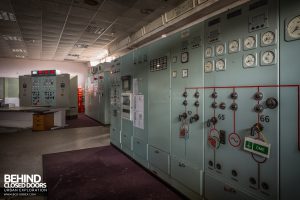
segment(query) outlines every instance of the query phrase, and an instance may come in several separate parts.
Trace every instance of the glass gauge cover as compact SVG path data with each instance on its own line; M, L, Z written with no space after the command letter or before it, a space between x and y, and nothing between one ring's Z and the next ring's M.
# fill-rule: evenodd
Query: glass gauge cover
M211 61L207 61L204 66L204 71L207 72L212 72L213 70L213 62Z
M294 39L299 39L300 37L300 15L298 16L297 16L290 20L286 28L287 28L287 32L290 37Z
M213 48L210 47L206 48L205 53L205 57L208 57L206 58L211 57L212 57L212 49Z
M230 42L229 45L229 52L238 52L239 48L239 44L238 40L234 40Z
M216 53L217 55L221 55L224 54L225 50L225 48L224 44L220 44L216 46Z
M217 61L216 64L216 71L221 71L225 70L225 61L222 59L221 59Z
M255 55L251 54L250 54L244 57L244 66L247 67L251 67L255 66L256 62L256 58Z
M275 39L275 33L271 31L267 31L269 32L265 32L262 36L261 40L262 44L267 45L269 45L273 43Z
M256 40L254 36L251 36L247 37L244 41L244 49L250 49L254 48L256 44Z
M273 51L267 51L263 53L261 59L262 57L262 63L264 64L268 64L266 65L274 63L275 57L275 55Z

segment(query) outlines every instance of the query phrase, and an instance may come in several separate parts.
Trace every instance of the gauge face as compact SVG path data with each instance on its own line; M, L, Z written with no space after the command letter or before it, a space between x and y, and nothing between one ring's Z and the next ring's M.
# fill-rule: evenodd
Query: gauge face
M213 62L211 61L207 61L204 66L205 73L206 72L212 72L213 70Z
M216 71L221 71L225 70L225 61L222 59L221 59L217 61L216 64Z
M221 55L224 54L225 48L224 44L220 44L216 46L216 53L217 55Z
M255 55L251 54L248 55L244 57L244 67L254 67L256 64L256 59Z
M275 57L275 53L272 51L267 51L263 53L261 59L262 57L262 63L267 65L270 64L274 63Z
M287 26L287 32L290 37L294 39L299 39L300 37L300 16L297 16L295 17L291 20L289 22Z
M239 48L239 44L238 40L234 40L230 42L229 45L229 52L233 53L234 52L238 52Z
M212 49L213 48L210 47L206 48L205 53L205 57L208 57L206 58L211 57L212 57Z
M251 49L255 47L256 41L256 40L254 36L251 36L247 37L244 41L244 49Z
M273 43L275 39L275 33L271 31L267 31L269 32L266 32L263 34L261 40L262 38L262 44L267 45L269 45Z

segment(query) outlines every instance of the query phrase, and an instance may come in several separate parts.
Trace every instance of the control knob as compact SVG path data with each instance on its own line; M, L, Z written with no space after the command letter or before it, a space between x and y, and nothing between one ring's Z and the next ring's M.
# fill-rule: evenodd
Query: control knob
M186 91L182 94L183 96L184 97L186 98L188 95Z
M235 91L231 93L230 96L231 98L235 100L236 98L237 100L238 96L237 91L236 93Z
M198 100L197 101L196 100L194 104L196 107L200 107L198 106L200 105Z
M199 98L200 95L198 91L196 91L194 95L195 98Z
M237 103L233 103L230 105L230 109L234 111L236 111L238 108L238 104Z
M223 101L222 104L221 102L219 106L220 108L220 109L224 110L226 107L226 105Z
M263 105L259 104L257 104L256 106L255 104L254 111L257 113L261 113L264 109Z
M256 92L254 95L254 99L258 101L263 99L263 93L260 92Z
M278 105L278 102L276 98L272 97L271 97L266 100L266 104L267 108L271 109L275 109Z
M218 96L216 91L214 91L211 95L212 98L217 98L217 96Z

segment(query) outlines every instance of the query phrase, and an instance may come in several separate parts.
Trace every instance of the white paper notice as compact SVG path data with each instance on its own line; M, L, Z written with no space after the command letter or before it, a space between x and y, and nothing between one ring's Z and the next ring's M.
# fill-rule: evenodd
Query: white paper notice
M133 94L136 95L138 94L138 80L139 79L135 78L133 80Z
M141 128L139 129L144 129L144 95L135 95L134 98L134 116L133 123L134 127Z

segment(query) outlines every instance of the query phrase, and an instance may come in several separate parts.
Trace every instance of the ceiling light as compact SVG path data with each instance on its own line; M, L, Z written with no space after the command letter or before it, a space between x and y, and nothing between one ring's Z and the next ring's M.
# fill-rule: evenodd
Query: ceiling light
M146 9L142 9L139 11L143 14L147 14L148 15L152 13L153 11L154 13L154 9L144 8Z
M0 14L0 20L11 21L15 22L16 20L16 18L14 14L10 12L2 11L1 9Z
M96 25L88 25L85 31L89 33L92 33L100 35L104 30L104 28L102 28Z
M164 38L168 36L166 34L162 34L161 37Z
M90 45L84 44L75 44L74 47L79 48L86 48Z
M17 58L25 58L25 56L21 55L16 55Z
M99 4L98 1L94 0L84 0L85 3L91 6L95 6Z
M4 35L2 35L5 41L6 40L9 41L7 40L14 41L22 41L22 38L19 36Z
M26 50L22 49L12 49L13 52L19 52L26 53Z
M80 58L78 57L81 55L77 54L68 54L68 56Z

